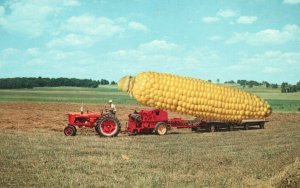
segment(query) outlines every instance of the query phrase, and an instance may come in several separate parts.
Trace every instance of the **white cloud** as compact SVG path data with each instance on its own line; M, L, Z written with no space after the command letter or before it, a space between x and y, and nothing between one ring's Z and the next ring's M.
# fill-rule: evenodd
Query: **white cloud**
M272 51L266 51L266 52L262 54L258 54L253 56L244 56L242 59L241 63L247 65L255 65L272 66L270 65L277 66L287 66L300 65L300 52L292 52Z
M300 4L300 0L284 0L283 3L286 4L293 4L291 5L296 4Z
M3 6L0 6L0 19L2 15L3 16L5 14L5 10ZM0 21L0 23L1 23L1 22Z
M13 48L6 48L0 51L1 56L0 57L3 58L10 56L19 55L20 51L20 50Z
M69 18L61 24L60 28L55 32L54 31L52 35L56 37L47 43L47 47L51 48L56 47L66 47L85 48L90 47L96 43L103 40L116 36L121 36L123 32L127 30L127 25L131 29L142 31L147 31L147 27L140 23L132 21L128 23L127 19L123 17L115 18L117 19L112 19L105 17L98 17L93 15L87 14L77 16L73 16Z
M143 31L147 31L148 29L146 26L138 22L133 22L133 21L128 24L128 25L130 29Z
M66 77L89 78L94 77L94 79L99 79L99 71L94 71L96 66L98 68L97 70L101 71L101 66L109 66L107 65L102 65L106 63L102 61L100 65L98 60L101 60L101 55L97 55L91 56L91 54L81 51L76 50L67 52L62 50L48 50L35 48L31 48L23 50L11 48L6 48L8 49L0 50L0 72L1 76L6 77L17 77L24 76L31 77L35 76L52 77ZM106 69L101 73L106 74ZM110 75L108 73L106 76ZM84 69L81 68L84 66ZM103 77L108 78L110 77Z
M214 41L218 41L223 40L223 37L218 35L216 35L208 37L209 40Z
M283 81L293 80L294 81L299 79L300 65L300 51L296 52L269 51L267 51L261 54L247 55L242 55L238 63L228 67L227 71L231 72L235 72L239 74L240 79L266 80L266 78L271 79L266 81L282 82Z
M203 48L187 50L181 47L176 44L164 41L156 40L148 43L142 44L137 47L133 49L126 49L120 50L110 53L108 59L111 59L111 61L116 62L121 66L125 65L121 70L126 74L135 74L141 71L154 71L178 74L200 78L205 79L211 78L210 72L212 69L214 73L218 72L219 68L216 72L215 68L220 66L218 66L221 59L218 53L214 51L207 49ZM158 48L155 52L153 48Z
M137 48L133 49L120 50L113 52L109 53L109 56L113 59L118 61L121 60L121 61L125 60L131 62L136 62L136 61L145 63L146 62L154 62L158 61L161 62L162 60L167 61L176 58L169 54L174 54L179 48L177 44L168 42L164 40L153 40L153 41L146 43L140 44Z
M183 61L187 62L188 63L192 66L194 65L197 66L201 65L202 68L208 68L216 66L220 61L220 57L218 53L216 51L208 49L209 48L197 48L186 52L183 57Z
M80 4L81 3L77 0L66 0L62 2L65 6L79 6Z
M239 12L234 10L228 9L224 9L226 10L219 10L216 14L216 16L207 16L202 18L202 21L205 23L212 23L220 21L222 19L226 18L230 18L238 16Z
M50 30L51 26L50 22L51 22L49 18L54 17L65 8L70 6L74 6L77 1L73 0L72 1L68 0L60 1L61 0L45 1L41 1L29 0L27 1L23 0L18 1L11 1L6 3L5 7L9 11L5 11L3 8L0 11L2 15L6 12L8 12L0 19L0 23L3 29L9 32L16 32L25 34L31 37L36 37L42 35L45 31Z
M33 57L34 56L38 56L40 52L41 51L37 48L29 48L25 51L25 55L26 54Z
M103 38L109 37L123 30L124 28L120 25L116 24L114 20L104 17L96 17L92 15L87 14L85 15L77 16L73 16L68 19L62 26L61 29L62 32L70 33L74 33Z
M202 20L204 23L212 23L220 21L219 20L219 18L217 17L211 17L207 16L209 17L203 17Z
M234 17L238 16L239 12L238 14L238 11L233 10L229 9L224 9L226 10L219 10L217 13L218 16L226 18Z
M167 51L176 49L178 47L177 44L173 43L170 43L164 40L154 40L148 43L142 44L138 47L141 49L147 51Z
M67 47L82 48L86 48L91 46L95 41L93 41L90 37L86 36L82 36L75 34L69 34L63 37L56 38L52 40L47 43L47 47L51 48L56 47Z
M237 19L237 23L244 24L250 24L254 23L257 19L257 17L255 16L241 16Z
M247 41L248 38L251 34L248 32L243 32L241 33L235 33L230 37L226 41L227 44L232 44L240 42Z
M245 42L252 45L271 44L282 44L291 41L299 40L300 38L300 28L296 25L285 25L281 30L273 29L267 29L254 33L247 32L237 33L233 34L226 42L228 44L232 44L240 42Z
M264 69L263 67L263 72L269 74L275 73L279 73L283 71L282 70L281 68L271 67L265 67Z
M61 25L58 32L54 35L57 36L47 43L47 47L53 48L54 47L66 47L85 48L90 47L97 42L114 36L120 33L125 30L123 23L124 19L119 19L115 20L104 17L98 17L88 14L78 16L73 16L69 18L64 22Z
M262 54L251 55L243 55L240 60L238 64L231 66L237 69L250 70L254 69L269 70L265 72L273 72L281 70L283 71L287 69L296 69L294 68L300 69L300 52L292 52L272 51L268 51Z

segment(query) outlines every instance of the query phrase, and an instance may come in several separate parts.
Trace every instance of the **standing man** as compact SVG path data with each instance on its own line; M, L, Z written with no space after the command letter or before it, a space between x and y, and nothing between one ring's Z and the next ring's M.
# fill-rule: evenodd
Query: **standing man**
M110 114L111 113L114 115L116 115L117 110L115 106L112 102L112 100L109 100L110 109L109 107Z

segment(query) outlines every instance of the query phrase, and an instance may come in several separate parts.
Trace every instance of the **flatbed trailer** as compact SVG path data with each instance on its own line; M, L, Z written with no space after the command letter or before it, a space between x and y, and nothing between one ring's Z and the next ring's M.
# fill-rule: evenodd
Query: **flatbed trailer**
M213 132L221 130L225 130L232 131L236 129L237 128L248 130L251 127L256 127L262 129L264 129L264 126L266 122L269 122L265 119L251 119L247 120L243 120L240 122L231 122L213 121L208 121L202 120L202 122L201 126L194 127L193 126L192 131L207 130L208 130L211 132Z

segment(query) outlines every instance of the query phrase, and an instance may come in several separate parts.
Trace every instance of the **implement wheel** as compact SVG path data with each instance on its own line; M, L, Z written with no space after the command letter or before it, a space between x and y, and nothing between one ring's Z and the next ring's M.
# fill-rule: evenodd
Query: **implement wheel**
M234 126L232 125L228 125L228 131L233 131L234 130Z
M96 128L95 128L97 133L101 136L109 137L113 137L118 135L121 129L121 126L119 120L114 116L110 114L106 114L99 118L99 119L97 122Z
M66 126L64 130L64 134L67 136L75 136L77 131L76 132L76 128L74 126L68 125L70 126Z
M260 123L259 125L260 129L264 129L264 123Z
M166 123L162 122L158 122L155 127L155 133L158 135L166 135L168 130L166 129L168 129Z

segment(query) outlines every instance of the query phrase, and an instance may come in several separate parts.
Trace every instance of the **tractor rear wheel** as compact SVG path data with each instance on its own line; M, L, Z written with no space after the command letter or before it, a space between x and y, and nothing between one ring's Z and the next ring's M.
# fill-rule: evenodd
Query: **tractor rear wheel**
M106 114L99 118L97 122L96 128L95 128L97 133L101 136L109 137L113 137L118 135L121 129L121 126L119 120L114 116L110 114Z
M64 130L64 134L67 136L75 136L77 131L75 127L70 125L68 126L66 126Z
M158 135L166 135L168 130L166 123L162 122L158 122L155 127L155 133Z

